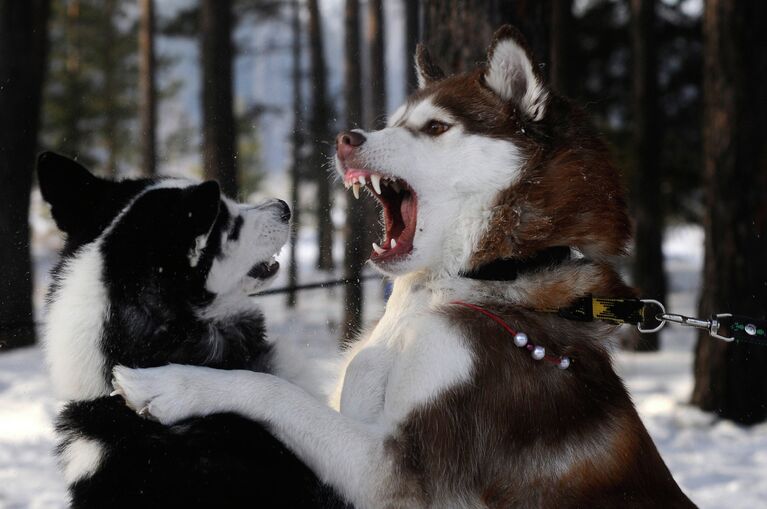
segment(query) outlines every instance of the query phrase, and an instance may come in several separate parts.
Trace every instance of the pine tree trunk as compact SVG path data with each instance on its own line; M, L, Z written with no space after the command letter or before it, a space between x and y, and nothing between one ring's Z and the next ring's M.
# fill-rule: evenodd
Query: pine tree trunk
M345 316L342 328L342 339L347 342L351 341L360 330L362 324L363 308L363 286L360 280L362 269L369 253L367 229L369 221L367 204L368 200L366 196L358 200L347 193L347 210L345 248L345 272L344 277L352 282L345 286ZM360 29L359 0L346 0L344 26L345 33L344 56L345 63L344 88L346 111L346 126L350 129L360 125L362 116L362 97L361 93L362 79L361 74Z
M704 22L704 164L706 193L704 281L699 311L704 317L717 312L731 312L747 316L764 317L767 312L767 156L764 134L767 127L767 54L760 49L767 47L767 3L744 0L709 0L705 3ZM701 333L697 343L695 366L695 386L691 402L701 408L737 422L748 424L764 421L767 417L767 348L739 343L724 343Z
M156 135L156 83L155 34L154 0L140 0L139 41L139 78L140 100L140 124L141 164L143 173L150 176L157 174Z
M573 94L570 84L571 74L570 63L573 57L571 49L573 42L572 36L573 29L572 0L551 0L551 14L549 60L549 82L551 87L562 95L568 96Z
M486 50L493 33L495 23L487 17L488 2L481 0L424 0L422 5L424 21L423 26L423 41L435 57L435 61L448 73L455 73L469 70L477 63L485 60Z
M317 268L321 270L331 270L334 264L332 255L333 231L333 225L331 216L332 206L330 179L326 172L327 164L330 155L331 139L330 127L331 119L331 112L327 95L327 72L324 55L324 47L320 16L317 0L307 0L309 15L309 30L313 100L311 120L310 125L312 149L311 168L316 175L317 195L318 248L319 252Z
M50 7L49 0L0 0L0 205L0 311L0 351L32 344L36 341L32 300L32 268L30 252L29 204L40 120L40 114L47 47L47 23Z
M370 54L370 74L369 78L370 88L370 104L366 126L371 129L378 129L384 127L386 114L386 83L385 60L385 21L382 0L368 0L368 30L367 35Z
M202 0L201 9L202 104L203 108L203 161L205 178L217 180L225 194L233 198L238 196L238 184L236 158L236 128L233 109L233 72L232 68L234 54L232 40L233 21L231 0Z
M101 55L101 60L100 64L103 81L101 92L103 98L104 112L104 120L102 131L105 143L107 159L105 165L104 174L110 178L117 178L117 124L116 97L118 93L115 86L116 63L113 50L115 42L114 34L115 0L103 0L104 15L101 28L102 38L103 43L100 49Z
M655 26L655 0L631 0L631 25L633 89L632 94L633 122L633 143L636 163L632 180L632 206L635 225L635 246L633 256L633 283L638 289L642 297L665 302L666 292L666 280L663 267L662 238L664 227L664 220L661 195L662 172L660 166L660 133L657 76L657 58ZM642 334L635 346L637 351L655 351L659 349L659 338L657 334Z
M537 59L542 62L548 55L548 40L549 0L423 0L424 29L423 40L446 71L450 73L467 71L486 59L486 50L495 31L503 24L512 24L521 30Z
M298 284L298 272L297 245L300 221L300 182L303 140L303 94L302 65L300 7L299 0L293 0L291 21L292 29L292 70L293 92L293 116L291 186L292 230L289 253L288 286L292 288ZM287 306L293 308L297 303L297 293L294 289L287 294Z
M407 95L417 88L417 78L415 70L414 59L415 50L417 45L420 40L420 16L421 12L420 5L420 0L405 0L405 41L406 83L405 83Z
M81 157L83 150L83 135L80 124L85 108L85 98L82 93L81 84L83 80L81 74L80 40L79 36L80 26L80 0L73 0L66 4L66 22L65 26L66 36L66 71L63 86L66 90L67 101L68 105L63 123L62 145L56 148L65 152L67 156L75 158Z

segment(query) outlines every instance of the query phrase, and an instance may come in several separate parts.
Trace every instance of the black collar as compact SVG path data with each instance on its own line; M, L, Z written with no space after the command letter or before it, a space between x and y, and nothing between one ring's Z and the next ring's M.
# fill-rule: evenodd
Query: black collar
M461 276L466 278L489 281L512 281L524 273L533 272L544 267L558 265L572 258L570 247L560 246L548 248L543 250L530 257L522 259L497 259L481 266L469 272L462 273Z

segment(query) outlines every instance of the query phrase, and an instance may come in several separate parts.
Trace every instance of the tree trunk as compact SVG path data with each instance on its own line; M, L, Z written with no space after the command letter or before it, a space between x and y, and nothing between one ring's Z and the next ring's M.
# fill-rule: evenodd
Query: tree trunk
M226 195L236 198L238 194L238 184L236 160L236 128L233 109L233 75L232 66L234 54L232 40L233 21L231 0L202 0L201 9L202 104L203 108L203 160L205 179L216 179Z
M0 322L0 350L33 344L36 340L32 300L32 270L30 252L29 203L40 119L40 110L47 49L47 24L50 7L48 0L29 0L25 1L1 0L0 5L0 216Z
M767 3L742 0L709 0L705 3L704 22L704 173L706 190L704 281L699 311L704 317L714 313L728 312L763 318L767 312L767 184L767 148L763 139L767 124L767 54L757 49L767 47ZM744 424L760 422L767 417L767 348L740 343L724 343L701 333L697 343L695 366L695 386L691 402L703 409Z
M85 98L82 93L83 80L81 70L80 39L79 35L80 29L80 0L73 0L66 4L66 71L63 86L66 90L66 99L67 107L63 123L62 144L56 148L63 151L70 157L79 158L83 155L83 149L85 136L81 128L81 123L85 110Z
M321 270L331 270L334 264L332 254L333 232L333 225L331 216L332 206L330 180L326 170L330 154L331 126L331 112L327 95L327 72L325 63L323 39L320 16L317 0L307 0L309 15L309 29L313 99L312 112L310 126L312 140L312 155L311 159L312 171L316 173L317 191L317 206L318 242L319 254L317 264L317 268Z
M405 41L406 83L406 95L417 89L417 79L414 62L415 49L420 39L420 0L405 0Z
M347 193L347 208L345 250L345 278L352 282L345 286L345 316L342 328L342 340L349 343L361 329L363 312L363 287L360 276L369 251L367 230L369 221L367 197L359 200ZM358 0L346 0L344 25L345 35L344 53L345 66L344 85L345 83L346 125L349 129L360 125L362 117L362 100L361 89L362 85L361 66L360 21Z
M104 169L104 174L113 179L117 177L117 123L117 92L115 84L116 63L113 49L115 42L115 0L103 0L103 14L102 27L101 68L103 79L103 85L100 91L103 98L104 115L103 132L107 157Z
M463 72L486 60L486 50L496 29L505 24L513 24L523 33L536 58L540 61L548 56L548 40L549 0L423 0L424 28L423 39L440 64L444 65L446 72Z
M142 170L146 175L152 176L157 174L156 135L156 83L155 34L154 0L140 0L139 45L140 130Z
M551 0L551 12L549 60L549 82L551 87L561 94L567 96L572 94L570 83L571 75L570 63L573 57L571 49L573 42L573 31L572 0Z
M289 253L288 286L293 289L298 283L298 272L297 245L300 221L299 223L300 182L303 140L303 94L302 65L300 7L299 0L292 0L292 70L293 92L293 116L291 186L292 229ZM287 297L287 306L293 308L297 302L297 294L296 290L290 290Z
M665 301L666 293L666 281L663 265L662 240L664 221L661 193L662 174L660 166L660 135L657 75L657 57L655 25L655 0L631 0L631 14L632 68L633 148L636 162L632 180L632 206L635 223L635 246L633 256L633 283L638 289L642 297ZM641 334L636 345L637 351L655 351L659 349L659 336L655 334Z
M368 113L367 127L371 129L378 129L384 127L386 112L386 83L385 60L385 21L382 0L369 0L368 7L368 30L367 35L370 54L370 74L369 78L370 88L370 107Z

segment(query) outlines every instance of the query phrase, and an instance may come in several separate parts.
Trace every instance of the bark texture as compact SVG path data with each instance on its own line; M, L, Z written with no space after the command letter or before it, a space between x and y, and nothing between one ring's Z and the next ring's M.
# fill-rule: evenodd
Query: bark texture
M767 147L764 141L767 119L767 55L759 49L767 47L767 3L744 0L707 0L704 14L704 160L706 193L704 282L699 312L704 316L717 312L727 312L763 318L767 312ZM767 419L767 347L725 343L701 334L697 343L695 366L695 386L691 401L703 409L748 425Z
M369 252L367 230L369 221L368 200L366 195L359 200L355 199L351 194L347 192L347 215L345 233L345 270L344 277L352 282L345 286L344 307L345 313L342 329L342 341L350 342L361 329L363 312L363 287L360 276ZM361 92L362 78L361 65L360 20L358 0L346 0L344 26L345 33L344 56L344 90L346 110L345 121L349 129L361 125L363 103Z
M157 174L156 133L156 79L155 38L154 34L155 30L154 0L140 0L139 41L139 78L140 100L140 135L142 170L146 175L153 175Z
M288 286L293 289L298 283L297 241L300 222L299 211L301 175L302 171L303 125L303 110L304 104L303 95L301 31L300 11L301 7L298 0L293 0L291 21L292 31L292 71L293 93L293 123L292 142L291 193L292 226L289 252ZM297 302L297 293L294 289L287 293L287 306L293 308Z
M655 25L655 0L631 0L632 89L633 143L636 165L633 172L631 190L632 197L631 204L635 230L632 272L634 285L642 297L665 302L666 294L666 280L663 266L662 237L664 226L663 201L661 197L663 174L660 167L660 135L658 84L658 58ZM635 347L637 351L655 351L659 349L659 336L655 334L640 334Z
M310 132L312 149L311 162L311 171L316 175L317 193L318 251L317 269L330 271L334 265L332 250L333 234L333 225L331 216L332 206L332 199L329 176L327 170L331 152L331 111L327 94L327 71L324 54L324 43L320 15L317 0L307 0L309 15L309 39L313 97L310 124Z
M205 178L217 180L225 194L234 198L238 195L238 184L236 158L236 128L233 107L233 73L232 66L234 54L232 40L233 21L231 0L202 0L201 9L202 102L203 108L203 161Z
M0 317L0 351L32 344L36 341L32 301L32 272L30 250L29 204L40 121L41 98L47 51L47 24L50 8L49 0L28 0L24 1L2 0L0 6L0 211Z
M485 61L487 48L495 31L503 24L511 24L517 27L524 35L538 61L542 63L548 56L549 43L548 38L549 6L550 0L424 0L422 4L423 12L423 40L447 73L463 72L472 68L477 64Z

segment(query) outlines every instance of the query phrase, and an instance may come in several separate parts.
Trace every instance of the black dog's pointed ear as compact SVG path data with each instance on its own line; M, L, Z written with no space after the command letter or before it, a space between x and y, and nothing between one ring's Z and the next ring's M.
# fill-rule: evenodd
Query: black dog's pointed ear
M423 44L419 43L416 48L414 59L414 63L416 71L416 75L418 80L418 88L421 89L432 83L436 82L445 78L445 73L439 66L434 63L428 50Z
M186 203L185 211L194 236L198 236L206 234L210 231L218 217L221 199L221 191L218 183L214 181L208 181L201 184L187 188L185 203Z
M44 152L38 156L37 165L38 180L43 199L51 206L51 213L58 227L63 231L69 233L92 214L93 205L97 202L106 185L106 181L94 176L85 168L73 160L52 152Z

